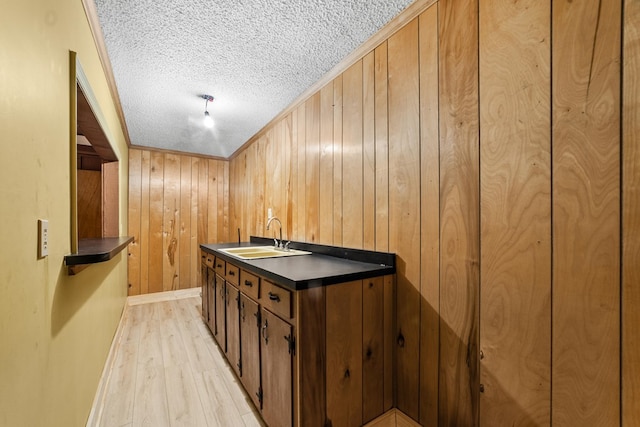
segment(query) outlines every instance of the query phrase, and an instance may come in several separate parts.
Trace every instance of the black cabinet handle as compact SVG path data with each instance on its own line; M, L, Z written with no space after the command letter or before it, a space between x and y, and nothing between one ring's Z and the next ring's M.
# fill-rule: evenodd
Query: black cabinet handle
M235 272L233 271L229 271L229 275L231 276L235 276Z
M252 287L253 285L251 281L249 280L245 280L244 284L249 287Z
M217 268L221 268L223 266L221 264L217 264Z
M268 296L271 301L273 301L280 302L280 298L279 295L275 294L271 293L273 292L268 292Z

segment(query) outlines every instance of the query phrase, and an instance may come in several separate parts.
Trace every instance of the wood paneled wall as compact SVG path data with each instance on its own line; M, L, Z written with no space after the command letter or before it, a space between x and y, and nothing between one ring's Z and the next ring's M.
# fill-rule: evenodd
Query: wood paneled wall
M134 242L129 245L129 295L142 294L200 286L200 244L229 241L230 236L228 224L229 178L229 162L148 150L129 149L129 235L134 236Z
M538 1L440 0L287 114L231 159L229 228L232 234L271 236L278 232L264 230L269 206L283 222L285 239L396 252L397 258L395 354L397 407L424 425L638 425L640 347L638 347L640 183L639 101L640 9L635 1L620 1Z

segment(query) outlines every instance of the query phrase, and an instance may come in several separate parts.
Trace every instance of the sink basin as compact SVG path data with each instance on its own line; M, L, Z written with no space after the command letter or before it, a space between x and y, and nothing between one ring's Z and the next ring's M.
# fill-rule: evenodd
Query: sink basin
M272 258L312 254L311 252L292 249L288 251L280 250L276 249L272 246L257 246L253 247L240 247L217 249L220 251L240 259L249 259Z

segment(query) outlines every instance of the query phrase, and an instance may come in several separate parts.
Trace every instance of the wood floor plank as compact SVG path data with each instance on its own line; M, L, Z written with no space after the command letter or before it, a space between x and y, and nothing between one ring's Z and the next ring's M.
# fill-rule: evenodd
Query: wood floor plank
M198 391L189 364L183 364L166 368L165 373L165 377L167 392L167 400L171 426L182 426L189 427L206 425L204 410L198 395Z
M100 414L94 426L264 426L257 410L241 387L238 380L215 343L212 335L200 316L201 304L199 293L176 291L159 293L147 302L134 297L134 305L128 300L123 314L121 339L114 342L114 362L110 372L106 373L108 380L106 396L93 413Z

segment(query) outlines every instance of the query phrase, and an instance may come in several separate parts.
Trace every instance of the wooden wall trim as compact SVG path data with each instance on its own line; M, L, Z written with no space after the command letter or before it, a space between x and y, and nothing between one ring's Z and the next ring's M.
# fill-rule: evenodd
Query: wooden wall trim
M88 22L94 41L103 70L112 98L113 103L120 122L126 143L131 147L130 139L123 111L114 77L112 68L104 41L104 36L101 29L98 17L96 6L94 0L82 0L83 5Z

